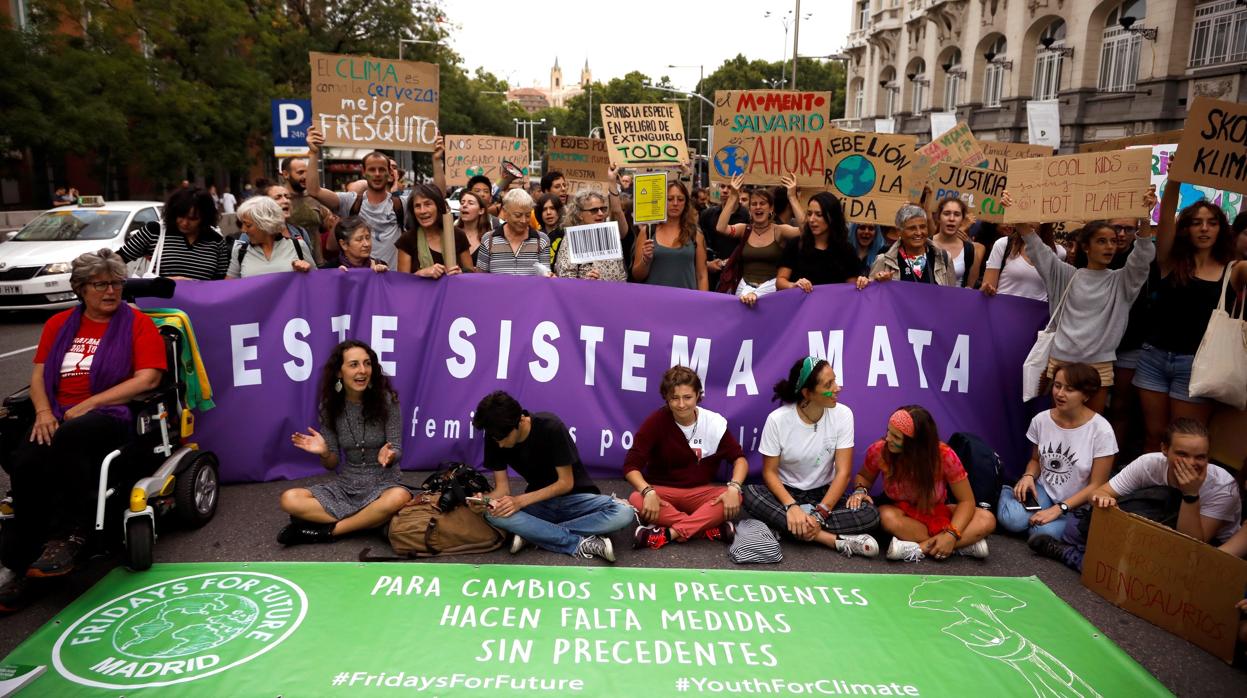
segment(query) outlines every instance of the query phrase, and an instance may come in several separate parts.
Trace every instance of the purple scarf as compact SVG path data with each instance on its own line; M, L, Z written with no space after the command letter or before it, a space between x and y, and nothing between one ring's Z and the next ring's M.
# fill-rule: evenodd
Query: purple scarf
M92 394L98 394L130 378L133 373L133 310L124 302L110 320L93 357L89 375L89 387ZM61 367L65 356L72 345L81 324L84 306L80 304L74 310L60 329L45 360L43 372L44 385L54 416L59 420L64 420L65 408L60 405L56 397L61 377ZM112 405L96 408L96 412L127 421L132 418L130 410L126 405Z

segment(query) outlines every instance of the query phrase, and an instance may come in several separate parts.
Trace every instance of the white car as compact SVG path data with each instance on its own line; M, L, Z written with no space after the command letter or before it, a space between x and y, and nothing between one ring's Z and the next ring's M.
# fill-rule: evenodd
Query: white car
M21 229L14 237L0 245L0 310L39 309L62 309L74 306L78 301L69 284L72 260L84 253L106 248L119 250L128 237L148 222L159 220L162 203L154 201L121 201L64 206L45 211Z

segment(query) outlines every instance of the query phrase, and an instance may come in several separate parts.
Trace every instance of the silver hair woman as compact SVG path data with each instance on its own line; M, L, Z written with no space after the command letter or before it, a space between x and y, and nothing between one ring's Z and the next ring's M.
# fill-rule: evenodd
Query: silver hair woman
M595 279L626 282L626 269L622 260L608 260L584 264L575 264L571 262L571 253L566 240L559 248L554 264L554 275L561 278ZM605 223L608 210L608 202L605 195L593 190L582 190L571 197L565 209L563 224L565 229L573 226Z
M288 237L285 217L279 203L265 196L253 196L240 205L237 212L237 220L246 238L246 242L239 242L232 253L226 278L235 279L287 271L307 272L313 269L311 249L301 240Z
M94 502L100 467L106 455L130 440L134 422L127 405L134 397L157 386L166 367L164 344L151 318L122 301L126 270L117 253L107 248L77 257L71 265L71 284L82 303L47 320L35 356L29 391L36 417L30 434L15 450L9 463L14 509L24 517L15 539L3 552L3 564L17 575L0 589L0 601L9 611L29 600L28 578L63 576L71 572L82 558L94 518ZM120 478L112 477L114 487Z

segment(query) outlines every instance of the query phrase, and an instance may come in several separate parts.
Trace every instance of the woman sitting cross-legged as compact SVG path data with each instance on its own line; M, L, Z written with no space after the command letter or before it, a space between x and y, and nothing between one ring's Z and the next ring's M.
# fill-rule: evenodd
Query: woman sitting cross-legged
M954 553L985 559L988 553L986 538L995 528L995 518L989 511L977 508L967 474L954 451L939 439L937 427L929 412L921 406L911 405L896 410L889 419L886 438L871 445L866 452L864 464L857 476L855 493L849 499L849 506L874 501L867 492L882 472L886 502L880 502L879 511L882 527L895 537L886 553L889 560L919 561L926 555L942 560ZM951 490L957 504L946 504L947 493Z
M637 432L624 464L624 477L636 490L628 499L646 524L636 527L633 547L659 548L672 541L684 542L703 534L710 539L731 543L734 537L733 519L739 511L743 482L748 473L748 463L737 440L731 435L726 418L699 405L703 396L701 378L690 368L675 365L664 374L659 390L667 404L648 416ZM732 476L725 485L710 484L724 461L733 465Z
M859 555L875 557L879 549L877 541L865 532L879 525L879 514L871 503L844 499L851 478L854 423L852 410L837 401L838 387L834 370L827 361L807 356L793 365L787 377L774 387L774 398L783 404L769 414L764 427L759 451L763 456L763 485L749 485L745 491L745 507L754 516L793 540L820 543L846 556Z
M281 508L291 516L291 523L281 530L277 540L284 545L331 542L335 537L384 524L411 499L410 491L400 483L401 472L398 466L401 455L402 422L398 397L380 368L377 356L371 347L357 340L348 340L335 347L323 371L320 388L320 417L323 433L309 427L307 434L295 432L290 439L296 447L318 456L325 469L337 469L337 477L329 483L285 490L281 496Z

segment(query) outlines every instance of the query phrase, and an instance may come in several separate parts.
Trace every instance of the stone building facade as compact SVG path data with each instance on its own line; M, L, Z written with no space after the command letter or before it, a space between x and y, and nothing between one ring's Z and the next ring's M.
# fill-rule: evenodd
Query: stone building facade
M1064 151L1075 151L1080 144L1182 128L1190 99L1201 94L1238 102L1247 99L1247 3L1242 0L854 0L853 23L844 52L848 55L845 127L872 130L892 130L929 140L931 111L954 111L981 139L1026 142L1028 100L1058 100Z

